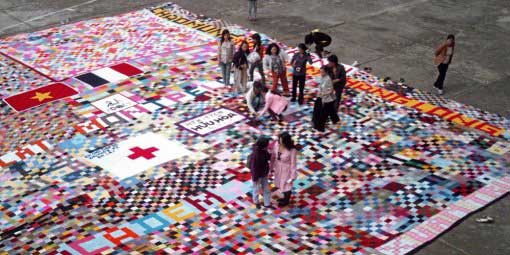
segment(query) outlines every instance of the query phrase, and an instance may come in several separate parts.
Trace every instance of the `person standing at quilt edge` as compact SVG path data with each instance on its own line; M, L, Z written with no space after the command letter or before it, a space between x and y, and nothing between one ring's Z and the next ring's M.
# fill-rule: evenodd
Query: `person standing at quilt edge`
M271 197L270 192L268 181L268 176L270 168L270 164L271 156L267 149L269 142L267 138L260 136L253 147L252 153L249 157L248 161L248 165L252 178L253 187L252 194L252 198L257 207L260 208L259 195L261 188L263 193L263 199L264 207L271 208L270 201Z
M283 198L278 200L279 201L278 205L281 207L288 205L290 202L293 182L297 177L297 149L289 133L288 132L284 132L279 135L278 141L275 141L271 149L271 169L274 174L274 183L281 193L283 193Z
M434 62L439 72L438 76L434 84L435 89L436 88L439 95L443 95L443 85L449 65L451 62L453 57L455 45L455 38L453 34L449 34L445 42L438 47L435 52L435 57Z
M325 125L329 117L335 125L339 120L335 106L336 97L335 92L332 81L333 73L329 66L323 66L321 69L321 82L319 86L319 92L316 99L313 111L313 115L312 119L313 125L315 129L321 132L325 132Z
M221 68L223 81L226 86L230 86L230 73L233 59L234 51L234 43L232 42L229 30L225 29L222 32L219 44L218 45L218 58L219 64Z
M256 19L257 13L257 0L248 0L248 20L253 21L257 20Z
M276 43L272 43L267 47L266 54L263 60L265 70L269 70L271 74L273 82L271 91L276 92L278 85L278 80L280 80L283 86L284 96L288 96L289 92L287 76L286 69L286 64L288 56L286 54Z
M247 89L248 73L248 62L247 58L250 52L248 43L246 41L242 41L237 52L235 53L233 58L234 74L234 86L238 93L245 93Z
M331 55L327 57L328 63L327 65L332 69L333 78L332 76L333 87L335 91L336 98L335 105L334 107L337 112L341 103L342 95L342 94L346 84L346 71L343 65L339 63L338 57L335 55Z
M254 63L250 63L249 73L250 81L254 81L254 71L256 67L261 77L262 84L265 84L265 79L264 70L262 62L262 60L264 56L264 46L262 45L262 41L260 35L257 33L250 36L253 41L253 52L256 52L259 56L258 60L253 62Z
M298 102L300 105L303 104L304 98L304 89L306 78L306 69L307 63L312 64L312 59L309 53L306 52L307 48L305 44L301 43L298 46L298 52L292 56L291 65L293 67L292 88L292 96L291 103L296 101L297 88L299 84L299 93Z

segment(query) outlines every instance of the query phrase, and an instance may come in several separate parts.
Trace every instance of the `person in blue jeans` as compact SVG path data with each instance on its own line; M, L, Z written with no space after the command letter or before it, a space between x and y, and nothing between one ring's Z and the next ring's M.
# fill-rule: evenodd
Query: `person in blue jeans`
M268 138L260 136L253 147L253 151L249 158L248 163L250 171L252 178L253 185L252 198L257 208L260 208L259 194L262 189L264 207L273 209L270 203L270 199L271 199L268 181L269 169L269 164L271 156L267 149L269 142Z
M224 29L218 44L218 58L219 66L221 67L223 83L227 86L231 85L230 84L230 76L231 68L233 60L234 52L234 43L231 38L229 30Z

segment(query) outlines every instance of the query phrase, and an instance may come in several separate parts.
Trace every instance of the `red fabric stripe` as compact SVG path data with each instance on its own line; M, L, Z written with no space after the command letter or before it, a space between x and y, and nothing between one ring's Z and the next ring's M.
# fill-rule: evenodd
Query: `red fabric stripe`
M112 69L127 76L132 76L143 73L143 71L137 68L132 65L126 63L123 63L109 67Z

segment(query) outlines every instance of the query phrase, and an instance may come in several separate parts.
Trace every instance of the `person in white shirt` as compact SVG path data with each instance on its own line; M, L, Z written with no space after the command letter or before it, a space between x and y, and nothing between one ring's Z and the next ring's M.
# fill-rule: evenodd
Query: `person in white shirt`
M223 81L226 86L230 86L230 75L231 69L234 53L234 44L231 39L229 30L224 29L218 45L218 61L222 71L222 75Z

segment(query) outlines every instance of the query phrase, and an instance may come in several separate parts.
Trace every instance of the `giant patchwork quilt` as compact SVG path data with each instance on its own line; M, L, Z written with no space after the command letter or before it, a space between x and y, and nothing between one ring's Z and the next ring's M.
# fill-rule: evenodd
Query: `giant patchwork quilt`
M215 44L224 22L191 13L172 3L164 5L111 17L94 19L0 40L0 190L0 254L239 254L406 254L432 240L468 215L510 192L510 122L505 118L401 84L386 82L368 73L346 65L349 77L341 108L341 124L329 125L323 134L311 129L312 108L321 60L316 58L308 70L305 105L291 104L280 122L257 118L248 112L243 96L222 85ZM255 138L262 134L271 136L287 130L301 146L298 161L299 178L294 182L292 203L287 208L257 209L250 199L251 181L245 162ZM230 24L229 29L237 43L256 32ZM296 50L282 44L290 56ZM279 195L272 186L273 204ZM273 40L262 35L265 44Z

